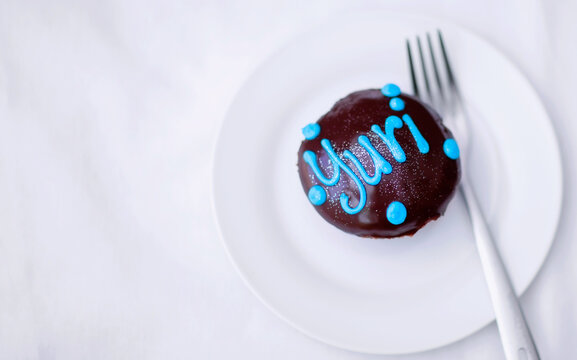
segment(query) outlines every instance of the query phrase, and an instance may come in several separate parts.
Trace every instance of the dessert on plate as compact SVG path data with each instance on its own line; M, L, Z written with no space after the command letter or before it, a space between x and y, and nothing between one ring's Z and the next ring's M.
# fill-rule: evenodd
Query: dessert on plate
M311 123L303 128L304 139L298 153L298 171L303 188L311 204L324 219L343 231L363 237L390 238L413 234L429 222L438 218L443 214L454 195L460 178L459 148L450 131L443 125L440 117L433 109L416 98L403 92L394 84L387 84L381 89L371 89L354 92L339 101L315 123Z

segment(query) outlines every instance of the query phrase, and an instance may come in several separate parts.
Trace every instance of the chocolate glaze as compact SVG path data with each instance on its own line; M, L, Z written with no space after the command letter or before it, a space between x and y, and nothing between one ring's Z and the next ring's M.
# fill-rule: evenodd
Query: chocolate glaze
M312 140L303 140L298 155L298 169L305 195L313 185L322 185L327 191L327 201L322 205L314 207L324 219L343 231L364 237L387 238L413 234L427 223L436 219L444 213L450 200L454 195L460 176L460 162L447 157L442 149L445 139L453 137L450 131L442 124L440 116L432 109L412 96L405 94L399 96L405 103L405 110L396 112L389 107L390 98L385 96L377 88L355 92L340 100L317 123L322 127L319 136ZM320 144L321 139L329 139L339 157L357 174L363 183L367 192L367 204L359 213L352 215L346 213L340 205L339 198L342 192L350 196L350 205L354 207L358 202L359 197L358 188L350 177L342 172L339 182L335 186L325 187L316 177L309 166L303 159L303 151L310 150L317 154L319 163L324 173L329 177L332 173L332 166L327 154ZM396 161L383 141L369 129L374 124L384 127L385 119L391 115L401 116L408 113L431 148L426 155L420 152L407 126L395 130L394 135L406 154L406 161L402 163ZM391 174L383 174L380 183L374 186L366 184L362 179L358 170L350 161L341 155L347 148L355 154L370 175L374 174L374 166L370 155L356 142L359 135L366 135L377 150L393 167ZM394 201L401 201L407 209L407 218L401 225L393 225L387 220L386 211L388 205Z

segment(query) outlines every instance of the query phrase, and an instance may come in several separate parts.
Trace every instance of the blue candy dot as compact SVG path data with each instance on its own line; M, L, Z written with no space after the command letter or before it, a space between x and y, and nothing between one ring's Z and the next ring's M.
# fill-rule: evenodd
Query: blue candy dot
M315 123L311 123L306 126L302 129L302 132L306 140L312 140L316 138L319 134L321 129L319 124Z
M460 155L460 151L457 142L453 139L446 139L443 145L443 149L447 157L454 160L458 159Z
M391 97L395 97L401 94L401 91L399 87L395 84L389 83L391 84L387 84L381 88L381 91L384 96Z
M389 104L392 110L399 111L400 111L404 110L405 106L405 105L404 101L401 98L395 97L390 100Z
M318 185L314 185L316 186L311 187L308 193L308 197L310 201L313 205L318 206L322 205L326 200L327 196L326 192L324 188Z
M405 205L400 202L394 200L387 208L387 213L386 211L387 219L394 225L398 225L402 224L405 220L407 215L407 211Z

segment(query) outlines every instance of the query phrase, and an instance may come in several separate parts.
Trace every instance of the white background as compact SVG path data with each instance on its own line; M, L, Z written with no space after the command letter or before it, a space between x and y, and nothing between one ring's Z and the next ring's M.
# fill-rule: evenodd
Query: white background
M237 89L260 62L294 36L344 11L380 8L424 14L455 22L487 38L523 70L544 100L561 143L565 173L564 204L557 238L540 274L521 300L543 359L577 359L577 231L576 154L577 122L574 97L577 92L576 1L483 1L239 1L22 1L0 0L0 359L504 359L495 323L460 342L425 353L402 356L370 356L337 349L308 338L278 319L251 294L234 270L218 238L209 200L211 155L220 122Z

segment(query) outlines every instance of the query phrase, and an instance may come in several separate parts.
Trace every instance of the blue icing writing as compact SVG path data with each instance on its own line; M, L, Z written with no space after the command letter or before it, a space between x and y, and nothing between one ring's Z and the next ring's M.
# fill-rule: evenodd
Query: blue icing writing
M403 121L404 121L407 125L416 142L418 148L421 153L425 154L429 152L429 144L424 138L417 127L414 123L411 117L407 114L406 114L402 116Z
M332 168L332 175L325 175L321 169L316 154L309 150L304 152L303 159L311 168L314 174L324 186L334 186L340 181L341 170L348 175L358 188L359 196L358 204L354 207L349 205L350 196L344 193L340 193L340 203L343 210L347 213L353 215L361 211L366 204L367 196L365 187L358 175L343 161L335 151L329 139L322 139L320 143L327 154ZM414 139L420 152L425 154L429 152L429 145L422 135L411 117L406 114L401 117L396 116L390 116L385 120L384 133L380 126L375 124L371 126L371 130L385 143L395 160L401 163L406 161L406 154L394 136L394 131L406 124ZM371 176L356 156L349 150L344 150L342 154L343 158L350 160L357 169L365 183L369 185L377 185L381 180L383 174L388 174L392 172L392 166L376 149L365 135L360 135L357 140L360 146L365 149L372 159L374 166L374 174ZM399 202L392 202L387 209L387 218L392 224L399 225L405 221L407 214L405 206ZM327 193L323 187L316 185L309 190L309 200L318 207L326 202ZM445 153L449 158L456 159L459 155L459 149L454 139L447 139L443 146ZM303 128L303 134L307 136Z
M366 203L366 191L364 186L360 180L352 170L347 166L343 163L344 167L343 170L350 176L357 186L359 190L359 200L357 206L352 209L349 205L349 196L341 192L340 199L341 206L345 212L352 215L356 214L361 211L364 207Z
M325 139L321 139L321 145L328 155L332 163L333 171L333 176L329 179L323 174L319 166L316 155L311 151L304 151L303 158L305 162L309 165L320 182L327 186L334 186L340 179L340 170L342 169L356 184L359 190L359 201L356 207L353 208L349 206L349 196L343 193L339 196L342 209L349 214L355 214L362 210L366 203L366 191L363 184L358 177L338 156L334 150L329 140Z
M321 129L319 124L317 123L312 123L305 126L302 130L302 132L306 140L312 140L316 138L319 134Z
M325 176L322 172L318 164L317 157L315 153L309 150L304 152L303 157L304 161L309 165L320 182L327 186L333 186L339 182L340 178L340 169L337 164L333 160L332 163L333 171L333 175L330 179Z
M358 137L358 143L368 152L372 159L374 164L375 172L373 176L369 176L366 170L356 156L348 150L343 151L343 156L349 159L356 166L365 182L370 185L377 185L381 180L381 174L388 174L392 172L392 167L388 161L377 151L366 136L362 135Z
M446 139L443 145L444 154L445 153L447 157L454 160L458 159L460 155L460 151L457 142L453 139Z
M397 201L393 201L387 208L386 215L389 222L394 225L398 225L402 224L405 220L407 216L407 212L406 208L403 203Z
M402 148L394 136L394 129L401 128L403 124L402 120L398 117L393 115L388 117L385 122L385 134L382 130L377 124L371 126L371 130L377 134L385 143L388 147L392 154L395 159L396 160L401 163L406 161L406 156Z
M312 204L316 206L322 205L326 201L327 197L327 195L325 189L318 185L315 185L309 189L308 196L309 199Z
M390 106L392 110L399 111L405 110L404 109L405 107L405 103L404 102L401 98L395 97L390 100L389 105Z
M395 97L401 94L400 88L395 84L390 83L385 85L381 88L381 92L384 96L391 97Z

